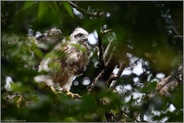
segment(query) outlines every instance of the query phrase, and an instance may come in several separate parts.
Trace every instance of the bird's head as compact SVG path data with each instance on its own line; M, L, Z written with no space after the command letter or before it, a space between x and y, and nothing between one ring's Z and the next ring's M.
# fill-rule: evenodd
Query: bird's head
M82 28L78 27L79 28L76 28L70 36L70 40L73 42L80 43L81 44L85 42L86 40L87 42L88 36L88 32Z

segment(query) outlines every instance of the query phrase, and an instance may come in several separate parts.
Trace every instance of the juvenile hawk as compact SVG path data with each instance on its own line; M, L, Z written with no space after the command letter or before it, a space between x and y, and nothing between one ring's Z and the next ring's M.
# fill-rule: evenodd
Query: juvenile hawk
M47 30L42 34L38 31L37 31L35 36L36 40L36 43L37 45L44 54L50 51L57 43L62 41L64 37L64 36L61 30L55 27L54 28L50 28L52 29Z
M79 76L83 74L90 59L90 48L87 42L88 36L88 32L83 29L78 27L74 31L70 36L70 40L67 41L63 43L59 43L59 44L55 46L53 50L45 56L45 57L41 62L39 66L39 72L46 72L46 74L39 75L34 78L36 82L44 82L49 86L51 87L52 91L55 91L54 86L58 84L63 90L67 92L68 95L75 96L79 96L76 94L72 94L70 91L71 86L74 79Z

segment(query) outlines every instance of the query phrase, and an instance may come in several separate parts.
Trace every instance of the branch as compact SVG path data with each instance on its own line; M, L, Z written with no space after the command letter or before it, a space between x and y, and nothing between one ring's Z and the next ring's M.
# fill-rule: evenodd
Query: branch
M109 43L107 47L103 56L104 63L106 61L107 57L107 56L111 50L113 46L114 42L113 44L114 38L112 38Z
M170 26L173 31L174 31L176 35L180 35L178 30L177 30L175 26L171 25L173 26Z
M176 35L174 36L173 37L174 41L175 40L179 38L181 42L182 40L183 42L183 35Z
M138 117L135 117L128 113L117 107L116 107L119 112L119 114L120 114L125 115L134 120L134 122L147 122L143 120L140 121L136 118ZM120 120L121 122L122 116L120 115L118 119L118 123Z
M89 16L98 17L104 16L104 12L96 12L92 13L85 10L73 3L74 2L68 1L70 5L82 13Z
M99 54L98 59L98 63L97 66L101 69L99 70L103 70L105 66L104 60L103 57L103 49L101 36L99 36L98 41L98 56Z
M126 66L125 66L123 62L121 62L120 65L120 67L116 77L113 81L110 86L110 88L112 91L117 84L118 80L121 76L122 73Z
M172 74L167 77L163 79L159 82L158 83L156 89L159 93L159 94L164 95L170 94L169 93L169 91L171 91L175 89L178 85L178 84L182 82L183 78L183 67L181 64Z
M109 59L104 68L100 73L94 80L92 83L88 88L88 92L90 93L93 89L98 81L102 81L106 82L109 78L112 73L112 72L114 69L116 65L114 62L114 58L112 57L114 57L114 53L112 53Z
M112 29L106 30L102 30L102 28L100 32L102 33L99 35L98 42L98 62L97 66L101 69L99 70L103 70L105 66L105 61L108 53L109 53L110 49L110 47L112 47L113 38L109 43L108 46L105 51L105 53L104 53L103 49L102 40L102 36L107 33L112 31ZM107 55L105 56L103 55Z
M114 46L112 52L111 50L111 54L107 62L103 64L105 64L105 65L103 69L100 73L94 80L90 86L89 85L88 89L89 94L95 86L98 81L103 81L107 83L107 82L111 75L117 63L118 63L115 56L115 52L114 54L116 46Z
M129 61L127 58L125 53L123 53L123 58L121 53L121 56L118 51L122 50L118 47L117 43L114 41L116 41L115 38L112 38L112 39L109 43L106 49L104 54L103 55L103 59L102 56L102 51L100 56L99 54L99 58L101 62L101 63L105 64L105 65L98 76L97 76L91 84L92 85L88 86L88 92L90 93L95 86L98 81L102 81L109 85L111 85L111 83L113 80L116 84L119 78L120 78L123 71L126 66L128 65ZM121 62L120 67L120 69L117 75L115 75L114 76L113 71L117 65L118 66L119 66L119 62ZM107 62L105 62L107 57L107 54L111 54L110 55L108 59ZM100 44L99 48L100 48L102 44ZM100 41L98 42L101 42L101 38ZM114 87L116 85L115 83ZM112 88L114 88L113 85Z

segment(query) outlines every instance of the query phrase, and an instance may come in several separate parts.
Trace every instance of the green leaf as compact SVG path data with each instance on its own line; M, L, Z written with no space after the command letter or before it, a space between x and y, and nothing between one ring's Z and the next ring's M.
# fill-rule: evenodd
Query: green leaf
M73 46L84 53L86 52L86 49L79 44L70 44Z
M34 4L34 2L32 1L27 1L24 3L24 7L23 5L22 10L25 10L33 6Z
M51 2L53 3L48 5L51 5L49 7L54 15L58 15L59 13L59 7L56 1L55 2Z
M63 6L72 18L74 18L74 14L73 13L72 8L69 4L68 2L62 2Z
M48 7L49 3L47 2L39 2L38 11L38 12L37 16L39 20L43 18L43 17L48 11Z
M157 83L155 80L154 82L149 82L144 84L146 85L140 90L145 93L149 93L153 91L154 90L155 90Z

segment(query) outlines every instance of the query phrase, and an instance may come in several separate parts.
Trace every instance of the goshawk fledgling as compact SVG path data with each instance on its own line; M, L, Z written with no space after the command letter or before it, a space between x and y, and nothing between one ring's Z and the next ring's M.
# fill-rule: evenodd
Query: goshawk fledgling
M68 95L75 96L79 96L76 94L72 94L70 91L71 86L74 79L79 76L82 75L85 70L87 65L88 65L90 58L90 47L87 42L88 36L88 32L83 29L78 27L74 31L70 36L70 40L66 41L67 42L57 44L51 52L47 54L41 62L39 66L39 72L43 71L47 73L39 75L34 78L36 82L44 82L49 86L50 86L53 91L55 91L55 90L54 86L58 84L63 90L67 92Z

